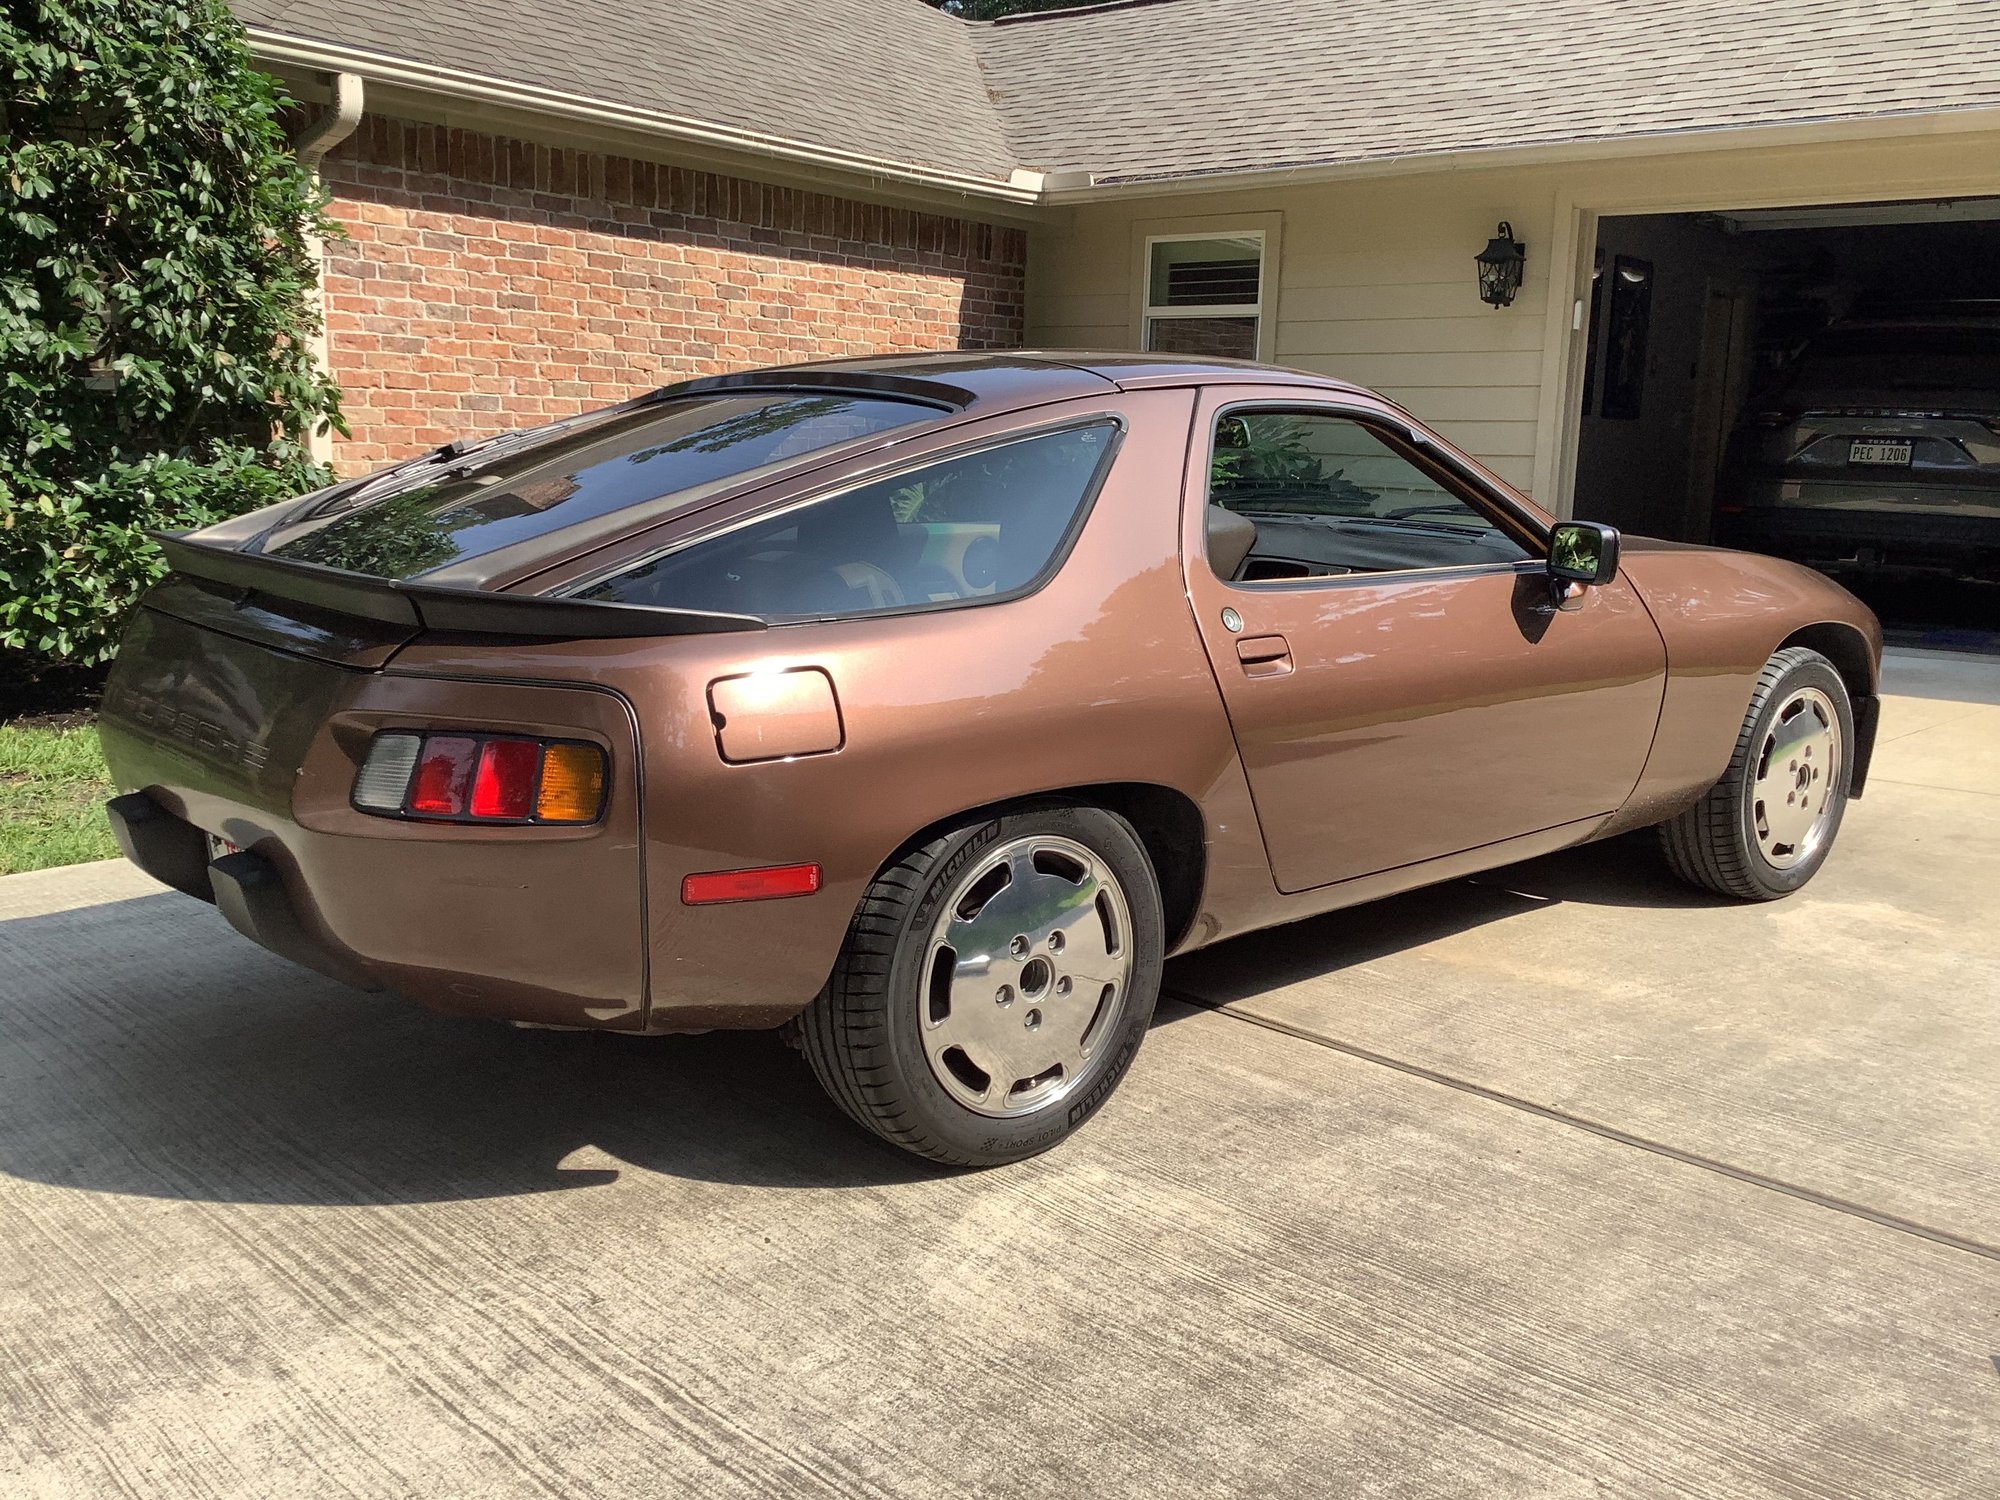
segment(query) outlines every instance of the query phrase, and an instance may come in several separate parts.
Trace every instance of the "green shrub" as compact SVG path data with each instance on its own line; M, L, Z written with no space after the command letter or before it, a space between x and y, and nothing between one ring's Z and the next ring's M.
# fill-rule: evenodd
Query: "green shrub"
M252 66L241 28L220 0L11 0L0 20L0 649L44 666L96 663L110 654L123 613L162 567L144 530L201 525L326 481L303 447L309 429L338 419L337 393L312 360L312 233L331 233L316 186L289 149L280 88Z

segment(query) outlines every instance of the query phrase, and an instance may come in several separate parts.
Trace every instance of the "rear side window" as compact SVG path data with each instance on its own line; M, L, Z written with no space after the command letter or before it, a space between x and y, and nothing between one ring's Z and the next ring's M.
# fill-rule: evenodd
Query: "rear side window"
M936 408L913 402L844 393L727 392L677 398L625 410L593 414L554 430L476 449L462 465L422 468L382 486L344 487L319 508L273 533L263 548L269 554L390 578L405 579L484 553L554 533L641 503L684 493L697 500L706 486L937 416Z
M1113 456L1120 424L1109 419L1029 436L939 461L790 509L677 550L579 591L579 596L625 603L749 614L777 620L813 619L986 601L1020 595L1040 582L1067 547Z

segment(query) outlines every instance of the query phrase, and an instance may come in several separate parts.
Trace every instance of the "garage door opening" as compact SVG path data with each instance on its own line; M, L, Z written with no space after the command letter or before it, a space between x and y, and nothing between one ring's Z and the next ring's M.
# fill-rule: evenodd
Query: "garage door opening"
M1868 599L1900 642L2000 652L2000 198L1601 218L1585 322L1587 340L1575 474L1575 514L1647 535L1764 550L1819 566Z

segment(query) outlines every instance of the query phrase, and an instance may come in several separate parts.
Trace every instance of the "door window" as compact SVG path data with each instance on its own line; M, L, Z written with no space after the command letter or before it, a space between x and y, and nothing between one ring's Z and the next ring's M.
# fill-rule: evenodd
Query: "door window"
M1234 581L1251 582L1406 570L1511 564L1531 555L1497 521L1366 425L1345 415L1307 410L1228 411L1218 419L1212 450L1209 503L1236 518L1212 516L1209 534L1240 538L1234 545L1210 548L1219 571ZM1243 520L1252 524L1255 534L1243 548Z

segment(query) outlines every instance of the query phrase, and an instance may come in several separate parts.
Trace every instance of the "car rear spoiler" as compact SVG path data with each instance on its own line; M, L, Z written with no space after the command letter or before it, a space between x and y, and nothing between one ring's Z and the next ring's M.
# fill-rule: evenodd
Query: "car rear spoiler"
M765 630L768 623L754 616L532 595L515 595L389 579L195 541L185 534L152 533L174 572L332 612L411 629L549 639L634 638Z

